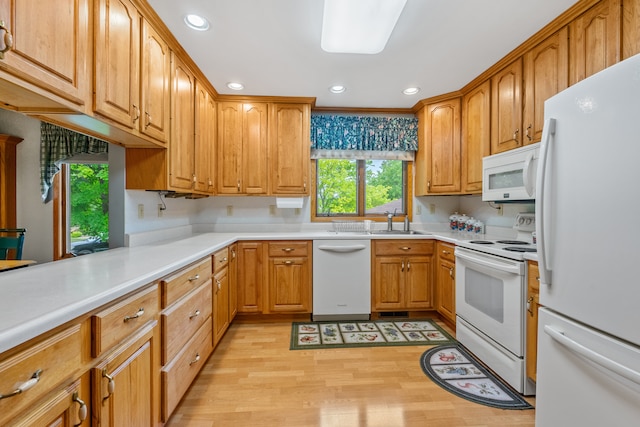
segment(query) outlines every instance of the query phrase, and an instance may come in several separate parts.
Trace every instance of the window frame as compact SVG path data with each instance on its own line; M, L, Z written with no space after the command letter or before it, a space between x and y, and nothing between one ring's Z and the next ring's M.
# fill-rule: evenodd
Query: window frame
M378 222L384 222L387 220L386 215L380 214L358 215L365 211L364 178L365 168L358 165L358 192L357 211L356 215L335 215L327 216L325 215L317 216L317 159L311 159L311 175L312 187L310 216L311 222L330 222L334 220L370 220ZM403 220L405 216L412 220L413 202L413 161L403 160L406 166L405 181L403 185L405 189L406 209L406 214L398 214L396 217ZM366 160L361 161L366 165Z

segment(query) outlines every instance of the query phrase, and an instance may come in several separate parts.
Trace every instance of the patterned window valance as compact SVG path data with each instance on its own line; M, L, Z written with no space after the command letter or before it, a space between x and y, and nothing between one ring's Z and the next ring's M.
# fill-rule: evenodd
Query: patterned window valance
M79 154L103 154L108 152L108 143L104 141L47 123L41 121L41 139L40 162L41 187L42 199L45 203L52 199L51 188L54 176L60 169L59 165L65 160Z
M387 152L413 152L417 150L418 142L418 120L414 117L407 117L355 116L327 115L312 115L311 120L311 145L312 151L324 150L341 151L355 151L364 152L368 151Z

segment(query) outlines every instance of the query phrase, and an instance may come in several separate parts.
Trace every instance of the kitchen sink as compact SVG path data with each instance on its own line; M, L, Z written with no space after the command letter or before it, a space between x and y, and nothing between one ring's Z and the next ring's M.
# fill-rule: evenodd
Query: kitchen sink
M371 232L371 234L390 235L411 235L415 234L424 235L430 235L431 233L422 231L412 230L404 231L406 230L376 230Z

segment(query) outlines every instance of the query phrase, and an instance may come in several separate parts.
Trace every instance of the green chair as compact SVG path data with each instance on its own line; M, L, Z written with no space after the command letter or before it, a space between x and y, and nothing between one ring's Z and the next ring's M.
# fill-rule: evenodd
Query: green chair
M22 228L18 228L14 229L0 229L0 260L22 260L22 251L26 229Z

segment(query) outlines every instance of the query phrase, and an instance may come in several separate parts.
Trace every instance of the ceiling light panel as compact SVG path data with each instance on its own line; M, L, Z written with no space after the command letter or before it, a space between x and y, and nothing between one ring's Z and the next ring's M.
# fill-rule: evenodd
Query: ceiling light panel
M210 25L207 19L202 16L194 14L188 14L184 16L184 21L187 26L195 30L201 31L205 31L209 29Z
M325 0L324 7L321 44L323 50L333 53L344 53L377 54L383 50L405 5L407 0Z

